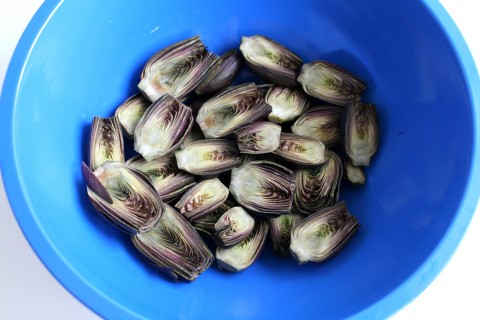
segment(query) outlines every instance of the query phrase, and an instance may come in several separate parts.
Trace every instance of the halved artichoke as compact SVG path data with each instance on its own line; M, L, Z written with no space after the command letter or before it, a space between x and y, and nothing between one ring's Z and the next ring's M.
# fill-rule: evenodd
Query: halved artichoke
M127 137L133 139L134 132L137 124L140 119L143 115L148 107L150 106L151 102L144 97L144 96L140 94L136 94L131 96L116 109L115 114L119 121Z
M343 107L329 106L318 106L307 111L299 117L291 127L292 132L295 134L319 140L326 146L329 147L337 144L340 142L341 122L343 111Z
M121 126L117 117L106 118L98 117L94 117L91 125L90 146L90 169L94 171L100 166L107 161L113 161L124 162L124 144Z
M199 36L195 36L171 45L154 54L145 65L141 75L141 80L138 85L139 90L151 101L154 102L167 93L180 100L181 100L197 87L206 76L210 69L215 63L218 57L212 53L208 52Z
M303 62L301 58L287 48L271 39L260 35L255 35L248 37L242 37L240 49L249 68L259 76L270 82L288 87L296 87L298 72Z
M310 102L308 96L302 91L296 89L279 86L272 86L267 92L265 96L265 100L272 108L272 112L268 116L269 120L275 123L281 123L294 120L310 107Z
M156 158L149 162L139 155L135 156L127 161L126 162L127 165L141 171L148 176L158 194L164 202L168 203L177 199L186 191L196 184L194 177L184 172L180 171L177 167L174 155L172 153L158 158Z
M223 54L219 58L199 85L196 87L195 92L200 95L212 94L221 90L230 85L230 84L240 71L243 64L243 59L240 53L236 50L232 49Z
M175 206L184 217L189 221L193 221L209 214L221 205L227 198L229 194L229 190L218 178L214 178L202 181L186 192L177 203Z
M188 135L193 125L193 121L192 110L176 99L169 94L165 94L149 107L140 120L137 125L134 136L134 149L144 157L148 161L161 157L179 148Z
M281 214L289 213L291 209L295 185L292 171L278 164L267 161L253 161L232 170L231 174L230 191L240 205L247 209L252 211L259 215L267 217L275 217Z
M346 153L350 158L354 166L369 166L371 158L375 153L378 146L379 134L378 119L375 104L357 102L351 104L346 108L344 116L344 128L345 132L344 137L344 148Z
M350 214L344 201L337 204L323 209L311 215L294 226L291 233L291 239L290 250L293 257L301 264L309 261L318 262L324 261L336 254L345 246L356 231L360 226L356 217Z
M317 61L303 65L299 76L298 81L302 86L305 92L311 96L341 106L346 106L352 102L360 100L362 92L366 89L366 85L362 81L352 74L339 66L325 61Z
M203 140L198 140L190 143L181 150L175 152L178 168L196 175L212 175L231 170L233 168L240 165L241 161L240 153L238 149L237 145L234 141L223 139L205 139Z
M230 87L222 91L210 99L203 103L198 113L196 120L204 134L205 138L217 138L226 136L232 133L239 128L258 119L265 117L271 112L271 106L267 104L263 98L262 92L258 90L254 83L244 84Z
M87 193L93 206L109 221L122 230L129 233L145 232L152 228L165 211L165 206L148 179L143 173L120 162L107 161L100 166L93 172L82 161L82 174L87 185Z
M272 242L274 253L278 256L284 258L290 256L290 246L291 230L296 224L302 220L301 215L297 214L283 214L275 218L268 219L270 234Z
M281 133L280 138L280 145L273 153L288 161L301 166L317 166L323 163L327 160L325 154L325 146L322 142L318 140L289 133Z
M255 219L250 216L241 206L237 206L230 209L221 216L215 225L215 232L214 237L217 244L224 247L232 246L247 238L250 233L253 229L255 224Z
M326 154L327 161L319 166L308 168L298 168L294 171L296 186L293 202L293 212L306 215L309 215L322 208L338 203L341 181L343 174L343 166L340 158L332 151L328 151Z
M214 257L202 239L189 223L173 208L168 205L165 205L166 210L161 219L147 232L136 234L132 236L132 242L137 249L156 266L164 272L174 280L177 280L179 276L189 281L193 281L212 264Z
M250 267L260 254L265 242L268 232L268 223L263 220L256 220L254 229L250 232L249 236L237 244L230 247L225 247L217 246L216 253L216 259L220 269L230 272L238 272Z
M261 154L273 152L279 147L280 141L281 127L273 123L266 121L258 121L242 127L234 132L234 135L241 153L256 154Z

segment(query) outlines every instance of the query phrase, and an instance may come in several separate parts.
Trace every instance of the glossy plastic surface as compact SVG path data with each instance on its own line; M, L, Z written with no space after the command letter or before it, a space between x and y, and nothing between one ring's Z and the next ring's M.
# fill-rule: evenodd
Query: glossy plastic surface
M8 72L1 98L0 136L2 140L1 167L10 202L22 229L38 255L56 277L84 303L106 318L215 319L294 319L383 318L393 313L420 293L440 271L452 254L469 222L480 192L479 145L479 79L471 58L456 28L436 1L299 1L295 5L274 1L241 1L233 5L224 1L211 1L202 4L186 1L145 1L141 2L126 1L76 1L46 1L31 23L18 46ZM127 237L103 221L88 202L80 172L80 161L87 160L90 121L94 115L110 116L121 102L135 92L141 69L150 55L164 46L199 33L210 49L219 54L239 44L242 35L258 34L271 37L297 52L306 62L323 59L342 65L361 77L369 86L365 99L377 103L381 127L381 143L372 165L367 171L367 185L362 188L343 187L343 194L352 212L359 217L363 227L340 255L324 263L299 266L291 260L276 259L267 247L259 261L242 273L226 274L213 267L192 283L172 283L141 261Z

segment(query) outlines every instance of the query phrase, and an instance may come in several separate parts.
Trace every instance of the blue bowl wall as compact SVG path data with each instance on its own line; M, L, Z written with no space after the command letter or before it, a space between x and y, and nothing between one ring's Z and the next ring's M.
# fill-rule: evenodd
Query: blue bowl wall
M2 169L11 202L21 226L38 254L58 279L80 299L100 314L109 318L121 317L231 319L342 318L356 314L367 318L388 316L420 292L439 271L457 243L471 215L465 212L448 252L441 253L436 265L431 257L457 218L471 174L474 139L473 105L464 72L450 41L427 7L419 1L305 1L287 3L268 1L242 1L235 4L223 1L196 2L122 1L97 2L67 1L60 4L48 0L33 21L18 48L8 75L2 100L2 133L7 139L2 155ZM342 196L363 226L340 255L324 263L299 266L292 260L277 260L267 248L258 262L242 273L226 274L212 267L193 283L171 283L141 261L126 236L110 226L97 215L88 201L79 168L81 160L87 160L90 123L93 116L111 116L118 105L135 92L143 64L160 48L198 33L211 50L219 54L239 45L242 35L264 34L295 50L306 62L323 59L339 64L361 77L369 85L364 100L377 103L381 128L380 146L371 167L367 169L367 186L360 188L344 186Z

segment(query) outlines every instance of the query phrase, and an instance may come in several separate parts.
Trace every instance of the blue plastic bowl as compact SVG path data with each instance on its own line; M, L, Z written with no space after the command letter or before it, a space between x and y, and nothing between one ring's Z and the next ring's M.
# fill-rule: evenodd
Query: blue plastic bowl
M412 1L239 1L234 4L226 1L126 1L46 1L34 18L20 41L9 69L2 96L0 125L2 174L13 210L26 236L40 258L63 285L88 306L106 318L217 319L335 319L349 317L371 319L389 316L417 296L442 269L458 244L472 216L480 191L479 80L471 57L458 31L436 0ZM268 248L251 268L237 274L225 274L213 266L193 283L171 283L141 261L126 236L104 222L89 204L80 172L80 162L88 158L89 127L93 115L109 116L122 101L135 92L141 69L149 56L164 46L196 34L217 54L238 46L242 35L264 34L284 44L309 61L323 59L342 65L365 80L369 87L365 99L377 103L381 126L381 145L367 174L368 184L362 188L344 188L343 196L363 226L342 253L326 263L299 266L292 260L276 259Z

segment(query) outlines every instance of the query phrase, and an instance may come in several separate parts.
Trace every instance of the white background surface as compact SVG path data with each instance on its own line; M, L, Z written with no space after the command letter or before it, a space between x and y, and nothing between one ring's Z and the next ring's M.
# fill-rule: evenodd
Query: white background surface
M1 180L0 182L0 319L99 319L96 315L65 290L47 270L36 256L24 238L9 207ZM459 248L453 258L440 275L419 297L392 318L397 320L416 319L480 319L480 211L477 207L477 212ZM7 66L16 44L28 22L43 1L39 0L18 0L12 1L0 0L0 88L3 81ZM472 0L440 0L456 22L467 42L478 65L480 65L480 1Z

